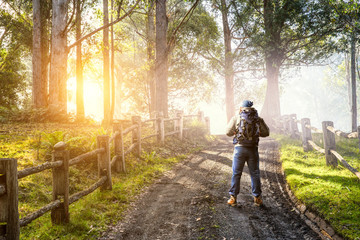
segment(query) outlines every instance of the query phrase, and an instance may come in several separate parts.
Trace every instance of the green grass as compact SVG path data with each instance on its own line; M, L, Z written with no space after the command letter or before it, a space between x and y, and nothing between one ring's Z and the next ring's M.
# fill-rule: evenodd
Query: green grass
M339 154L343 156L343 157L350 165L358 170L360 170L360 165L359 156L360 152L359 147L359 143L358 139L348 139L335 135L336 149L336 150ZM313 134L312 134L314 142L316 143L323 148L323 143L322 134L317 133Z
M274 136L280 142L281 146L280 150L281 156L282 166L286 175L286 179L292 190L299 200L306 204L311 210L315 211L332 225L336 231L347 239L360 239L360 181L355 175L341 165L335 168L326 165L326 161L324 155L315 151L308 152L304 153L300 140L294 140L281 135ZM357 139L351 140L337 138L337 150L351 165L359 170L359 152ZM320 146L321 138L316 136L314 139Z
M142 144L143 152L140 159L128 154L126 158L127 173L112 173L113 190L101 192L98 190L70 205L70 223L62 225L51 225L50 212L35 220L20 230L20 239L97 239L100 233L106 230L109 225L118 223L123 216L124 212L143 190L147 186L178 162L186 158L186 155L203 148L207 142L212 139L199 138L199 134L202 130L195 126L196 134L180 142L176 137L167 137L164 146L158 146L154 139L150 139ZM48 161L52 150L51 146L59 140L67 141L71 158L94 148L96 144L96 136L107 132L97 126L81 126L52 124L18 125L9 124L0 126L0 158L18 158L18 170ZM19 213L21 218L52 201L52 178L51 171L47 170L24 178L19 180ZM83 190L97 180L97 167L96 158L70 168L70 194ZM130 144L130 135L124 142Z

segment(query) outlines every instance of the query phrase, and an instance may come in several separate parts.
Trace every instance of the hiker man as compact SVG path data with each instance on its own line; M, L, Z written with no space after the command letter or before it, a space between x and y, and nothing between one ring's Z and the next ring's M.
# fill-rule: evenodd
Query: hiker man
M232 206L236 206L236 198L240 191L240 180L245 162L247 162L251 178L252 195L254 196L254 201L255 205L259 206L263 205L261 194L261 187L259 163L258 144L260 136L265 137L269 135L269 129L263 119L259 117L256 109L252 107L254 102L245 99L241 104L239 114L231 119L227 125L226 134L230 137L234 136L233 142L234 146L233 162L232 165L233 173L231 181L231 187L229 191L230 197L228 204Z

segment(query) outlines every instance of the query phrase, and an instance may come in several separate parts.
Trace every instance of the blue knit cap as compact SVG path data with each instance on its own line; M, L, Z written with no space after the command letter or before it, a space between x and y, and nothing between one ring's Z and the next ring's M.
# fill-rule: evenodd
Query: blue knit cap
M241 103L240 107L252 107L253 106L253 102L249 100L245 100Z

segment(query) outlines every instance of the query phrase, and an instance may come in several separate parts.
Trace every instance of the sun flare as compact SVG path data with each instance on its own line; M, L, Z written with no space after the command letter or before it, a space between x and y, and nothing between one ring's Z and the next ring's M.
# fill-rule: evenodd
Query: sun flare
M102 88L99 83L91 80L84 79L84 100L85 116L90 117L97 121L101 121L103 118L103 97ZM76 113L76 78L71 78L67 80L68 98L68 112L72 113Z

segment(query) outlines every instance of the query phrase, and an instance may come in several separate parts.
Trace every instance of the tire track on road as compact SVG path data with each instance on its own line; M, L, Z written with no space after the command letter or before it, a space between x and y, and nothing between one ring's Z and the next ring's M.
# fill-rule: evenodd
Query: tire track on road
M265 207L261 208L254 206L251 194L250 177L246 165L241 180L241 189L238 199L238 206L232 208L226 204L232 173L232 158L233 146L230 138L223 136L218 136L217 140L206 149L193 155L170 171L157 182L147 189L134 204L133 210L129 211L125 219L98 239L124 239L128 240L153 239L215 239L268 240L293 239L316 240L321 238L310 228L306 224L295 211L283 189L283 180L280 173L281 169L279 161L277 143L271 138L261 139L261 143L259 148L263 195Z

